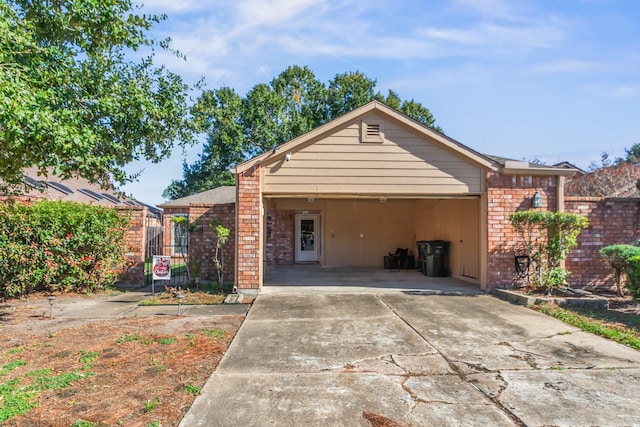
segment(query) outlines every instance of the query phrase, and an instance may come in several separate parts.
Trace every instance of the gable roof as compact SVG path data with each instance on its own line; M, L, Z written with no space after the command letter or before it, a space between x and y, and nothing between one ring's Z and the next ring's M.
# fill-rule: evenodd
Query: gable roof
M192 195L162 203L157 207L166 208L179 208L188 207L192 204L205 204L207 205L235 203L236 199L236 190L235 186L223 186Z
M572 175L576 171L567 168L543 166L527 162L516 161L482 154L453 139L378 101L374 100L279 146L275 150L270 150L243 163L232 169L232 173L239 174L263 163L277 161L285 157L287 153L295 152L315 138L333 131L350 122L354 121L371 113L376 113L382 116L399 122L405 127L445 148L472 163L478 166L506 174L551 175Z

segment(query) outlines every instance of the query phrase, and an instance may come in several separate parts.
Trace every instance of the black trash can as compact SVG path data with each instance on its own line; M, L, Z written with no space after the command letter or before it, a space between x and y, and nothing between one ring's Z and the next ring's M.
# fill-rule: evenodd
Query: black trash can
M449 242L438 240L434 240L432 241L427 241L425 247L425 251L424 274L431 277L444 277L448 276L448 260Z

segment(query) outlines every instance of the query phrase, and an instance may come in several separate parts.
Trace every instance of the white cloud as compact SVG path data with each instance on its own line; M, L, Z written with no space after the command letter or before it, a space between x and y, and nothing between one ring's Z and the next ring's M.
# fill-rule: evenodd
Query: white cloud
M169 13L173 14L178 13L186 13L206 9L212 6L211 2L194 0L148 0L140 2L145 10L151 11L155 13Z
M546 62L539 63L531 67L531 71L535 73L547 74L566 73L581 73L592 72L602 70L602 64L598 62L592 61L573 59L561 59L556 61Z
M456 0L454 3L456 7L460 10L468 12L477 12L484 16L495 18L508 19L514 19L516 16L513 8L516 3L512 0Z
M629 97L636 97L640 96L640 86L626 85L621 85L614 88L612 92L615 96L620 97L628 98Z
M270 26L291 25L293 28L297 26L296 20L303 18L305 14L312 8L318 5L324 4L325 0L245 0L237 2L236 17L236 22L240 29L253 28L263 26Z

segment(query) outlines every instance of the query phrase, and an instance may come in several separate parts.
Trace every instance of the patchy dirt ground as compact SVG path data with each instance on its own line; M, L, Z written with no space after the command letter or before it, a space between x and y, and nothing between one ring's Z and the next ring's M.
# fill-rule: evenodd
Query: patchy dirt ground
M6 311L0 303L0 389L5 389L0 396L0 417L5 414L7 403L16 410L32 405L36 407L6 420L3 425L16 426L176 426L187 411L203 385L215 369L243 320L244 316L188 317L166 316L117 318L108 320L60 320L34 316L21 308ZM15 394L7 393L7 383Z

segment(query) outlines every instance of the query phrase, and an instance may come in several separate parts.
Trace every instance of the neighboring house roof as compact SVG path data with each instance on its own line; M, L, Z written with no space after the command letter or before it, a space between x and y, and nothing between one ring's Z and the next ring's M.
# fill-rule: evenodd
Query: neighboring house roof
M372 101L364 105L279 146L274 150L270 150L239 165L231 171L236 175L265 162L273 162L285 157L289 153L293 153L325 135L347 124L370 114L374 113L400 122L403 126L453 152L471 163L496 171L507 174L544 175L573 175L576 171L566 168L541 165L522 161L518 161L482 154L392 108L378 101Z
M573 169L577 171L577 175L583 175L587 173L588 172L583 169L582 169L575 165L567 161L562 161L564 162L557 163L552 166L557 167L561 167L569 169Z
M151 210L159 212L161 210L131 198L126 197L118 193L111 189L103 189L99 185L90 183L86 178L78 177L63 179L53 174L46 176L38 175L38 168L28 168L23 171L25 187L18 195L24 197L28 197L52 200L59 200L107 206L145 206Z
M207 205L235 203L236 199L236 190L235 186L222 186L196 194L173 200L157 205L161 208L179 208L188 207L192 204L203 204Z

